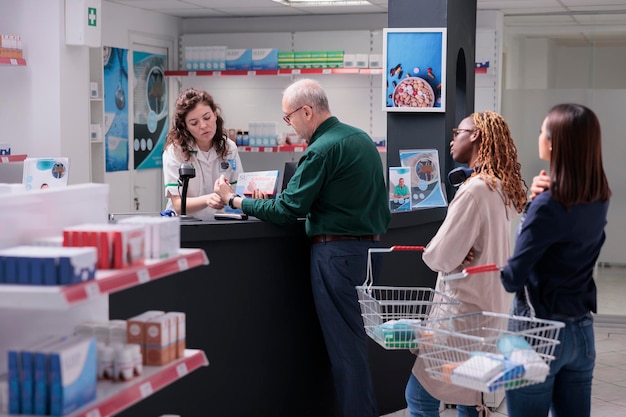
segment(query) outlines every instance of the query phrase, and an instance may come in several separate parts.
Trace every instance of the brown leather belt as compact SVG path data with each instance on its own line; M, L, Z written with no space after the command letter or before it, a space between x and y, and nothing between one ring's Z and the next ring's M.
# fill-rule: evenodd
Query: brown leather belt
M312 237L312 243L317 243L339 241L351 240L366 241L371 241L375 242L380 241L380 235L367 235L359 236L337 235L332 235L327 234L323 235L317 235Z

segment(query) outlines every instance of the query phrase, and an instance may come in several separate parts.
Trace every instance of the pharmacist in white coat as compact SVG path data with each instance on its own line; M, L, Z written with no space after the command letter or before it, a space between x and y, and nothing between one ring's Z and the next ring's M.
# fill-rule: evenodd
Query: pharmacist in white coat
M162 159L165 189L165 194L168 199L167 208L174 210L177 214L181 214L181 203L182 185L179 181L179 169L184 162L190 163L195 169L195 177L189 179L186 203L186 213L202 220L213 220L213 213L224 210L224 205L218 195L213 192L215 181L223 174L231 183L237 181L238 175L243 169L236 145L233 141L228 139L220 109L211 96L205 91L190 88L181 92L176 102L175 112L171 128L167 136Z

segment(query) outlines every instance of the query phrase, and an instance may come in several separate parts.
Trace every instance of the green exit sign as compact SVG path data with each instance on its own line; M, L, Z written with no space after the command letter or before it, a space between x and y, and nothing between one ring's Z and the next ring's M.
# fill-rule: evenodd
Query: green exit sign
M88 26L97 26L97 9L95 8L89 7L88 10L88 16L87 14L88 22Z

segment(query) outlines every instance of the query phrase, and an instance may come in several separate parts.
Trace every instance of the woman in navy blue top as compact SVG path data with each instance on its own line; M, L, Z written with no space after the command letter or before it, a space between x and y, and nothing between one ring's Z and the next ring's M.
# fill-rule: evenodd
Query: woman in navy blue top
M524 288L528 290L529 302L535 309L536 317L561 321L566 323L559 336L560 343L555 350L555 360L551 362L550 373L543 383L507 391L506 398L509 417L547 416L550 409L553 417L590 416L592 379L595 360L595 353L592 312L597 312L595 283L593 279L593 270L604 241L608 206L611 193L602 163L600 123L593 111L579 104L558 104L550 110L542 125L539 140L539 157L550 162L550 175L543 173L534 178L531 198L534 197L518 230L514 253L501 273L501 279L506 291L515 292L513 315L529 315Z

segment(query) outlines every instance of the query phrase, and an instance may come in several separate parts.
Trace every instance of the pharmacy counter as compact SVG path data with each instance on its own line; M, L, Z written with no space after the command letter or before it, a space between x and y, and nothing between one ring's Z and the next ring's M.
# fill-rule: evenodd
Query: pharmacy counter
M315 312L309 282L309 240L305 235L303 222L288 226L277 226L254 219L243 221L196 222L181 225L182 248L203 248L209 259L209 264L112 295L109 304L111 319L124 319L150 309L185 312L187 316L187 347L205 350L210 365L195 372L125 411L122 416L156 416L169 413L184 416L252 416L257 417L306 416L338 416L329 364ZM386 351L370 340L370 358L380 412L384 414L405 408L404 389L414 358L408 351ZM423 245L433 236L445 214L445 209L433 209L394 216L389 231L383 238L382 245ZM436 276L423 265L420 254L415 252L393 252L383 264L382 285L433 285Z

